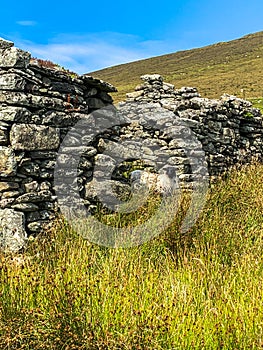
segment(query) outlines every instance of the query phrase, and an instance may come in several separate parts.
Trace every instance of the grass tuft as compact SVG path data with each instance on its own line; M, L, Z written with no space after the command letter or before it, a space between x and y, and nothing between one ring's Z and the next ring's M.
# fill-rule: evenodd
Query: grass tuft
M182 203L178 215L168 229L155 239L138 247L123 249L106 248L90 244L74 231L62 219L58 219L55 227L31 242L26 252L20 255L0 255L0 350L27 349L71 349L210 349L258 349L263 347L263 304L262 300L263 252L263 189L261 185L263 176L263 164L253 164L231 174L227 179L219 181L211 190L204 211L195 226L185 235L179 234L180 223L188 206L187 199ZM144 213L143 208L129 219L133 224L140 221ZM112 216L109 223L114 224Z

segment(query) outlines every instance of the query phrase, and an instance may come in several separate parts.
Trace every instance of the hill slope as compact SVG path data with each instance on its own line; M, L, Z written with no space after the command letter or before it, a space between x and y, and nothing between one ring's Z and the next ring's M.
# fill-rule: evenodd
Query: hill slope
M126 93L132 91L137 84L140 83L140 76L144 74L158 73L164 76L165 81L172 83L177 87L186 86L192 86L197 87L202 96L211 98L218 97L225 93L233 94L241 97L252 98L263 97L263 81L262 77L263 67L263 31L241 37L242 38L227 42L222 42L201 48L183 51L120 65L89 73L91 75L98 77L111 83L117 87L119 91L113 96L116 101L123 99ZM245 92L240 92L242 88Z

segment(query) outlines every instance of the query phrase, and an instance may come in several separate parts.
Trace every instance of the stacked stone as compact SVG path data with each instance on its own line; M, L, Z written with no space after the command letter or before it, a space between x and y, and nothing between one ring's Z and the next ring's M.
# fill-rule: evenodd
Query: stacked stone
M41 67L36 60L32 60L30 54L15 47L12 42L0 39L0 231L0 246L15 251L24 246L28 234L35 234L41 231L52 219L56 210L56 199L53 187L54 177L54 170L58 150L63 138L80 117L97 109L111 104L113 98L107 93L117 91L112 85L89 76L71 76L62 70ZM83 174L89 170L83 168ZM91 152L98 152L91 147Z
M249 162L253 159L262 159L263 145L263 120L259 109L252 108L251 102L226 94L219 99L213 99L201 98L196 88L190 87L183 87L179 89L175 89L174 85L170 84L164 82L162 76L155 74L153 75L145 75L140 78L145 82L135 88L135 92L127 94L127 103L135 102L140 103L155 103L160 106L173 112L175 117L178 118L194 131L197 137L201 142L206 155L210 177L213 180L233 166Z
M108 200L108 205L119 205L115 198L124 200L129 197L131 188L127 174L130 165L125 164L125 159L142 160L145 167L152 171L161 169L172 177L177 176L185 188L191 188L195 180L193 166L204 171L207 163L211 179L221 174L232 166L251 161L252 157L262 158L262 138L263 132L262 117L259 110L252 108L251 103L226 94L219 100L212 100L201 98L197 90L191 87L176 88L171 84L165 83L160 75L146 75L141 78L145 82L136 88L136 92L128 94L127 102L121 104L118 112L112 105L112 99L109 93L117 90L112 85L89 76L72 75L60 69L51 69L40 66L37 60L32 60L29 53L14 47L13 43L0 39L0 247L14 251L24 247L29 235L35 235L50 224L58 209L58 190L64 193L65 207L72 198L67 185L73 174L77 173L77 190L87 209L91 212L101 200ZM62 172L61 180L55 191L54 171L56 164ZM79 120L86 120L82 128L75 128ZM125 144L126 140L134 148L133 155ZM189 156L196 159L196 164L192 164ZM75 159L81 154L80 161L76 164ZM188 133L189 128L195 137ZM145 113L139 114L140 109Z

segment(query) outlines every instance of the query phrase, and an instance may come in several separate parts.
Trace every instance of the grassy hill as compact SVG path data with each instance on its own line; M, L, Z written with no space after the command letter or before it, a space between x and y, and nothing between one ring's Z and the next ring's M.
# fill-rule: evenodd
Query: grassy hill
M94 76L107 81L118 87L119 92L113 95L115 102L124 99L127 92L133 91L135 86L140 83L140 76L144 74L158 73L164 76L165 81L172 83L177 87L186 86L196 86L203 97L216 98L220 97L224 93L233 94L240 97L251 98L263 97L263 82L262 78L263 68L263 31L248 35L239 39L227 42L221 42L201 48L183 51L120 65L89 73Z

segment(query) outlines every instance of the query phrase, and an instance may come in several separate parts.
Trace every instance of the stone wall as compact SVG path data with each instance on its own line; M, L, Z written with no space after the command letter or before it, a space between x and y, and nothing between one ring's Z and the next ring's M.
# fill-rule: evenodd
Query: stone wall
M60 69L50 69L39 66L37 60L32 60L30 54L15 47L13 43L0 39L0 209L0 246L16 250L24 246L27 236L38 233L54 216L56 208L56 200L53 185L53 173L58 150L61 142L67 133L80 117L112 103L112 97L107 93L117 91L112 85L88 76L71 76ZM97 152L91 148L90 152Z
M210 177L212 179L225 172L232 166L249 162L253 159L261 160L263 148L263 120L259 109L253 108L251 102L229 95L225 94L219 99L212 99L202 98L195 87L184 87L177 89L171 84L165 83L159 74L142 76L143 84L136 87L134 92L127 94L127 101L141 103L153 103L174 113L174 117L185 123L194 132L201 143L206 155Z
M160 75L147 75L142 77L144 83L136 88L135 92L128 94L127 101L114 108L109 93L117 90L112 85L89 76L72 76L60 69L50 69L39 66L38 61L31 59L30 54L14 47L13 43L0 39L0 246L4 249L16 251L25 246L28 236L37 234L51 222L58 209L57 189L54 188L54 168L60 166L62 173L59 185L67 203L66 193L70 195L70 180L74 162L79 155L77 188L85 206L90 212L94 211L101 198L114 202L114 198L129 198L130 186L128 173L130 164L125 164L125 159L142 160L151 171L167 169L167 164L179 178L183 187L189 188L194 180L193 173L186 149L197 155L201 152L200 148L191 138L187 146L187 137L183 137L185 129L190 129L198 140L204 153L203 166L207 166L211 179L228 170L231 166L248 162L254 157L262 159L262 140L263 130L262 117L259 110L252 108L251 103L226 94L219 100L202 99L196 89L189 87L175 89L173 85L165 83ZM125 145L126 141L133 142L135 152L132 157ZM171 128L176 129L181 136L175 140L170 132ZM141 147L137 153L135 143L139 138ZM82 118L86 122L79 128L75 127ZM160 157L166 161L158 165Z

